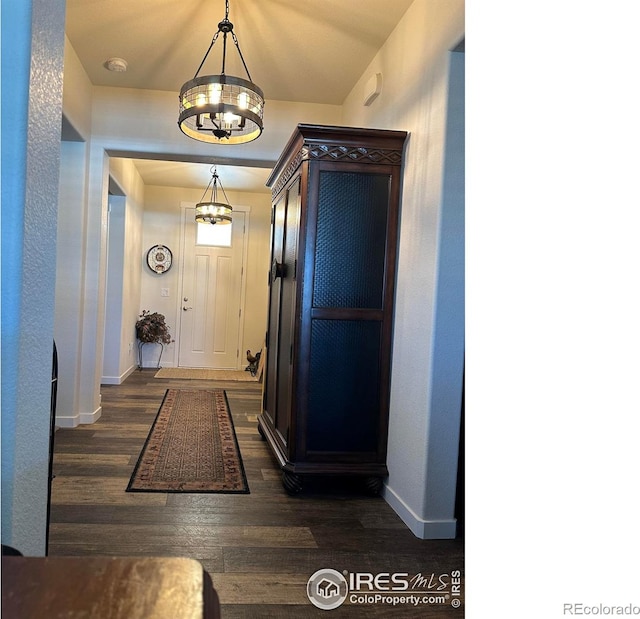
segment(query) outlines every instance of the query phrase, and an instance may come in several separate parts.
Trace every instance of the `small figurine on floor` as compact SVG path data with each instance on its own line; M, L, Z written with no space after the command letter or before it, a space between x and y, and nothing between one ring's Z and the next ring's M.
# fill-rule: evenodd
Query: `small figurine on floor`
M256 356L252 355L250 350L247 350L247 355L246 355L248 362L249 360L249 365L245 369L245 371L249 371L252 376L256 376L257 371L261 353L260 351L256 353Z

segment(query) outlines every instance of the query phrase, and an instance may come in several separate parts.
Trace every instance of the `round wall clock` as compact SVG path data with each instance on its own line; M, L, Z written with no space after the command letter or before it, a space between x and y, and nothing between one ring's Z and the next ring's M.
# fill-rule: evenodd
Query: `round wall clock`
M147 255L147 266L153 271L157 273L165 273L171 268L172 262L172 253L169 248L163 245L155 245L148 250Z

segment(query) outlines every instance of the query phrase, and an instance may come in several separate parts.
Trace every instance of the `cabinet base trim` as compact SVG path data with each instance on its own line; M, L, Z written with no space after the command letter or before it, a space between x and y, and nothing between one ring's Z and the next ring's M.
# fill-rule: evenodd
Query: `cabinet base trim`
M333 462L329 460L322 461L302 462L290 461L278 439L277 433L262 413L258 418L258 428L261 436L265 438L279 465L284 471L298 475L317 475L332 476L336 475L376 477L388 477L388 471L386 464L371 462ZM327 458L332 457L329 452Z

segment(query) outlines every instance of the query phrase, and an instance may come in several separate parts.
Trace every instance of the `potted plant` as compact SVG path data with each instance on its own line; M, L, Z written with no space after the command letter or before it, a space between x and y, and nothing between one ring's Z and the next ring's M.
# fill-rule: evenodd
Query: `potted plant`
M160 367L160 362L162 355L164 344L168 344L174 341L171 337L169 329L165 321L165 316L157 312L151 312L147 310L143 310L135 326L136 330L136 335L139 342L138 348L139 354L139 366L142 370L142 346L147 343L159 343L161 346L160 354L157 367Z
M161 343L168 344L173 341L170 335L169 327L165 324L165 316L157 312L151 312L147 310L143 310L135 326L137 338L143 343Z

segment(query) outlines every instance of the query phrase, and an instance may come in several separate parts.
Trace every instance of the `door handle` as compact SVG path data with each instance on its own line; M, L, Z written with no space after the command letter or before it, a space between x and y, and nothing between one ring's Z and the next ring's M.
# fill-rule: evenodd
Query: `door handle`
M274 280L278 278L282 278L286 276L285 267L284 263L279 263L274 257L271 267L271 281L276 281Z
M183 306L182 310L183 308L183 312L184 311L192 310L192 307L189 307Z

